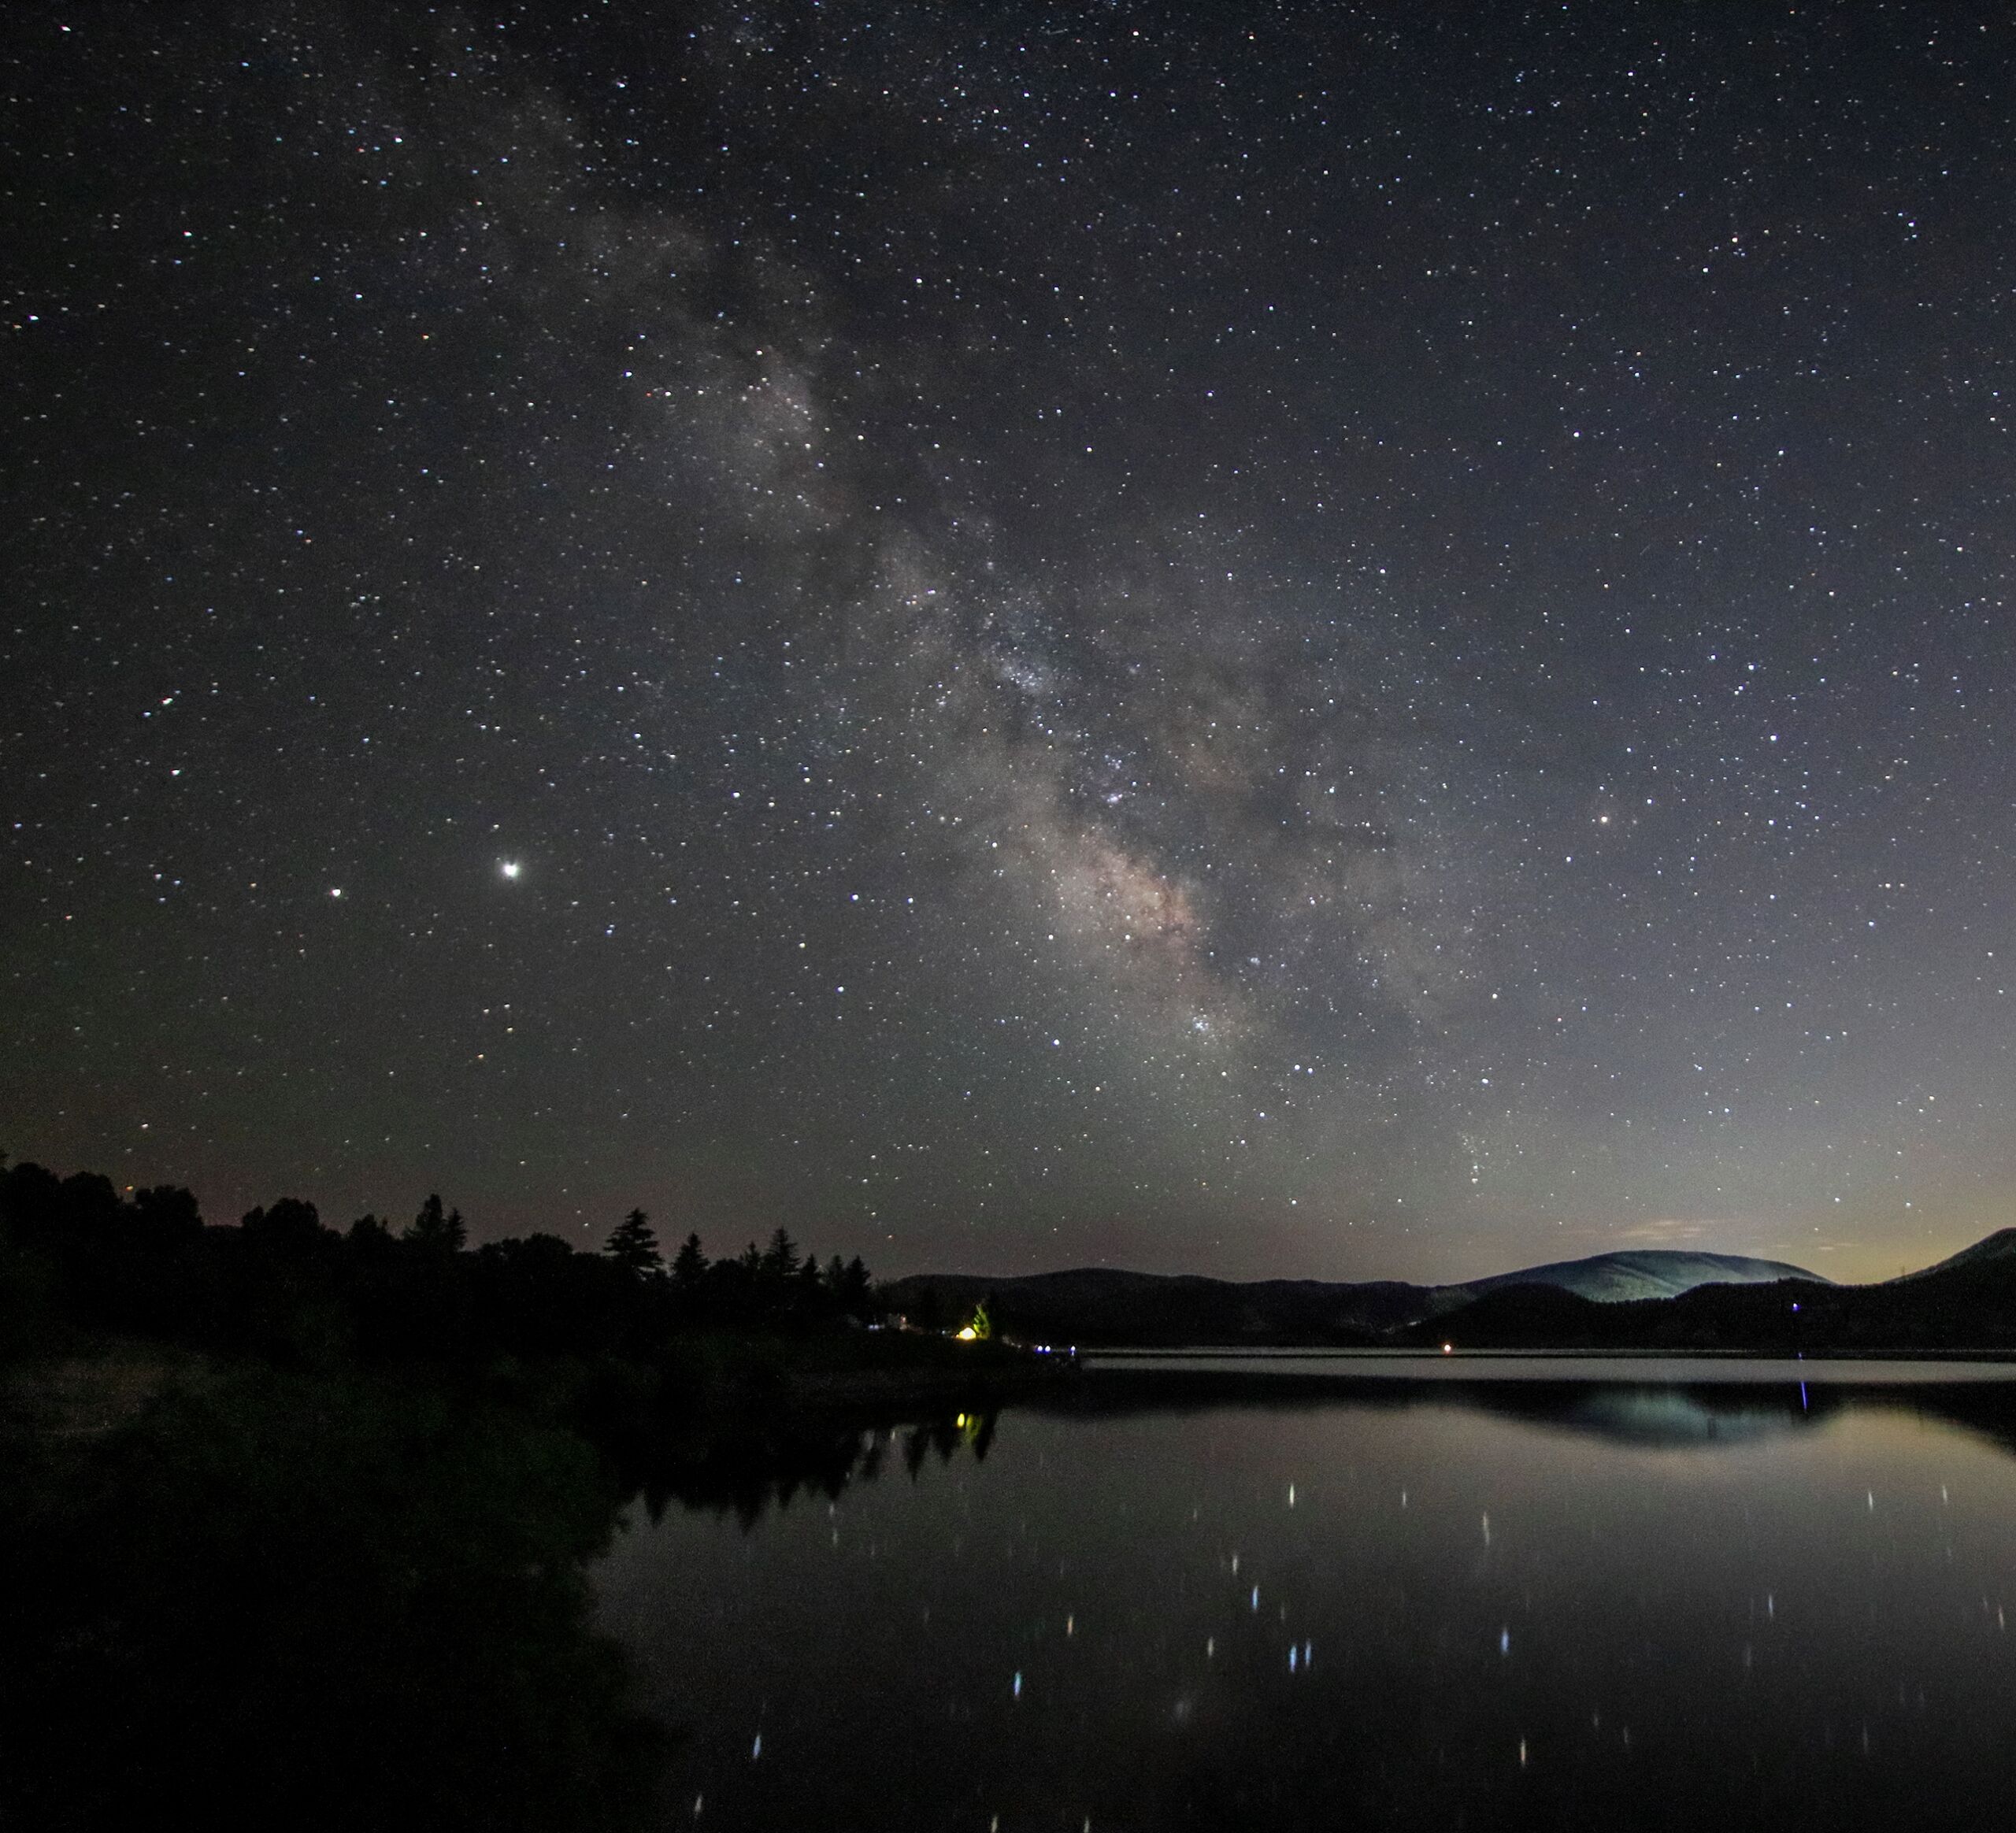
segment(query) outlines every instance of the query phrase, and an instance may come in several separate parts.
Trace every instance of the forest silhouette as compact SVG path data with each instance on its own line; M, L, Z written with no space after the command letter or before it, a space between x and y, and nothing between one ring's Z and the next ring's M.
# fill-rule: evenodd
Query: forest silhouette
M617 1827L651 1818L677 1765L678 1734L639 1714L624 1653L595 1628L587 1566L606 1549L633 1497L654 1516L673 1503L731 1512L741 1520L877 1476L895 1445L914 1478L928 1451L985 1453L993 1416L918 1404L900 1387L878 1421L791 1385L807 1372L979 1372L995 1358L931 1335L867 1329L876 1302L865 1265L806 1257L782 1228L740 1254L711 1260L690 1234L666 1265L644 1212L621 1217L598 1253L547 1234L470 1246L463 1218L432 1195L400 1229L369 1215L339 1232L298 1198L252 1209L237 1226L208 1226L188 1191L167 1185L120 1194L106 1177L0 1167L0 1825L86 1828L198 1816L209 1826Z
M636 1209L615 1226L604 1253L577 1252L567 1240L545 1232L469 1247L464 1219L432 1194L402 1230L368 1213L341 1231L324 1224L313 1203L289 1197L248 1212L236 1228L207 1226L188 1190L165 1184L121 1196L106 1177L84 1172L62 1178L35 1164L0 1168L0 1305L18 1328L40 1309L72 1321L223 1351L256 1353L291 1365L323 1366L338 1361L468 1362L502 1356L603 1357L654 1354L671 1335L710 1328L802 1334L866 1323L876 1310L868 1270L859 1258L820 1265L778 1227L765 1246L710 1261L697 1235L689 1235L666 1269L645 1211Z

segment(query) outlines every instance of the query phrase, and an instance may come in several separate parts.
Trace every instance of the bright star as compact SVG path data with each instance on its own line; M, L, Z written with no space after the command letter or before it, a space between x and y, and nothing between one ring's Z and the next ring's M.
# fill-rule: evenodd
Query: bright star
M514 861L505 861L500 862L499 868L503 876L509 879L515 879L520 876L521 869L520 862Z

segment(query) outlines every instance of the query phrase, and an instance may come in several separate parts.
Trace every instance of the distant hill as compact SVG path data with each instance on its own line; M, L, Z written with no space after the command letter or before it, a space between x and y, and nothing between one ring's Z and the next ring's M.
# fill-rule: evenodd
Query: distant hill
M1815 1275L1782 1263L1684 1251L1647 1250L1605 1254L1517 1271L1463 1284L1428 1287L1392 1281L1354 1283L1285 1280L1234 1283L1192 1276L1164 1276L1095 1268L999 1279L965 1275L917 1274L883 1287L884 1302L927 1328L954 1325L987 1299L997 1328L1025 1340L1121 1346L1215 1345L1364 1346L1390 1342L1409 1328L1458 1310L1492 1291L1517 1287L1548 1287L1606 1304L1667 1298L1708 1284L1757 1284L1792 1279L1825 1285Z
M1789 1264L1744 1257L1676 1250L1636 1250L1616 1252L1519 1270L1440 1290L1460 1291L1472 1297L1513 1285L1547 1285L1601 1302L1613 1303L1675 1296L1703 1286L1757 1284L1792 1279L1829 1284L1821 1276Z
M951 1327L969 1315L975 1304L987 1299L996 1328L1026 1341L1143 1346L1194 1344L1366 1344L1429 1313L1433 1305L1429 1289L1394 1282L1344 1285L1315 1281L1273 1281L1236 1283L1192 1276L1159 1276L1112 1269L1087 1268L998 1279L967 1275L918 1274L879 1287L884 1304L926 1328Z
M2016 1229L2005 1229L1920 1272L1870 1285L1836 1284L1786 1263L1681 1251L1626 1252L1540 1266L1452 1286L1282 1281L1241 1283L1093 1268L996 1280L955 1274L914 1276L881 1289L887 1303L921 1324L956 1324L984 1297L1000 1328L1025 1340L1106 1346L1296 1346L1618 1350L1799 1353L2016 1355Z
M1898 1354L2016 1353L2016 1251L1984 1245L1916 1275L1868 1285L1830 1284L1804 1277L1765 1283L1705 1284L1673 1297L1599 1304L1560 1288L1532 1284L1503 1285L1455 1311L1399 1329L1387 1341L1422 1348L1448 1342L1460 1349L1652 1350L1681 1353L1717 1351Z
M1978 1242L1927 1268L1901 1276L1902 1281L1917 1280L1955 1268L1979 1265L1984 1263L2016 1256L2016 1228L2007 1228L1994 1231Z

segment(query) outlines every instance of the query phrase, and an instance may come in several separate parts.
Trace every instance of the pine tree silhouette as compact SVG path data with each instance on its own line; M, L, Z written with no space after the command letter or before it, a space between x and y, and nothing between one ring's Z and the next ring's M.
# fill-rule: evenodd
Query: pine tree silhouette
M706 1275L709 1263L697 1233L690 1233L676 1254L672 1268L672 1276L676 1283L684 1291L696 1288Z
M781 1282L788 1279L797 1271L799 1262L795 1245L784 1227L779 1226L773 1233L768 1247L761 1256L758 1269L765 1278Z
M613 1231L606 1244L606 1253L620 1265L638 1275L652 1275L662 1269L662 1257L645 1211L633 1208Z
M460 1251L466 1243L466 1227L458 1209L445 1212L439 1194L429 1194L412 1224L406 1230L403 1239L431 1250L450 1253Z

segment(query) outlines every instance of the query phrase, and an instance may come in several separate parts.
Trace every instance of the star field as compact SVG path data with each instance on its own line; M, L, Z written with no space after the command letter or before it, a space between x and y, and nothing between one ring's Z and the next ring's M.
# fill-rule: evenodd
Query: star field
M969 6L16 9L4 40L7 540L0 737L0 1142L16 1155L193 1183L215 1216L295 1191L339 1216L448 1193L476 1231L594 1231L634 1203L724 1249L776 1223L889 1271L1116 1263L1231 1275L1451 1277L1622 1245L1704 1245L1870 1277L1925 1261L2009 1220L2012 860L2010 24L1979 8L1195 6Z

